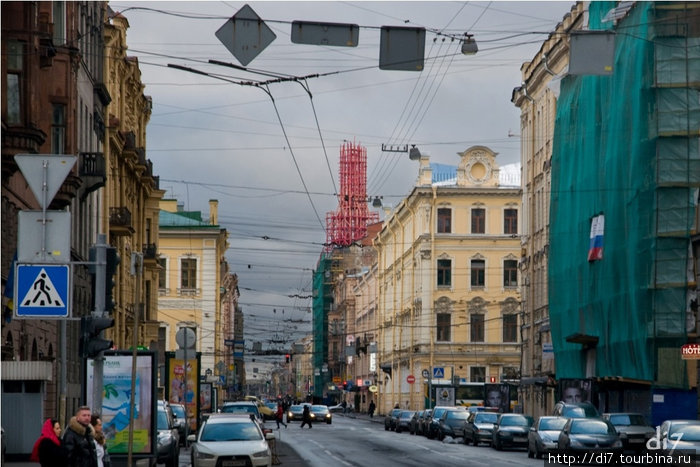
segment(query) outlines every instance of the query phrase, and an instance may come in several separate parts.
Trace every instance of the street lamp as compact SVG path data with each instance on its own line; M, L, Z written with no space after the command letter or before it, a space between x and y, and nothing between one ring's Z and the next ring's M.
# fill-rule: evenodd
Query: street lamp
M465 39L462 40L461 52L465 55L473 55L477 53L478 49L477 43L471 34L465 33Z

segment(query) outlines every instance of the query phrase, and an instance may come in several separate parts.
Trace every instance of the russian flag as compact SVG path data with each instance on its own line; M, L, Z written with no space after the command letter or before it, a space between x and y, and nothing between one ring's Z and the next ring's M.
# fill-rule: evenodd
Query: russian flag
M591 221L590 240L588 259L589 262L600 260L603 258L604 230L604 215L600 213L600 215L593 217Z

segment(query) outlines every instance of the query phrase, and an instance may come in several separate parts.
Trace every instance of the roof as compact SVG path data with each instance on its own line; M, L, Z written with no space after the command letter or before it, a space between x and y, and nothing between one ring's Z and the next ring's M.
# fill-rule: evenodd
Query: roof
M218 229L218 226L210 224L201 220L201 212L197 211L189 212L184 211L178 212L173 212L162 210L159 211L159 228L211 228L213 227Z
M431 162L430 166L432 173L432 184L439 186L453 186L457 184L457 166ZM521 163L505 164L499 168L499 186L505 188L520 187L521 179Z

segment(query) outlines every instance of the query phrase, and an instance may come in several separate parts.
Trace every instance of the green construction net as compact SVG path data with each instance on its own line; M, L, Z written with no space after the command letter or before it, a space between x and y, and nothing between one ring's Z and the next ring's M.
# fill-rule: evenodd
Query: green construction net
M680 346L687 341L686 314L691 261L690 242L700 178L700 154L698 150L700 107L697 84L700 80L700 40L688 36L678 24L673 31L664 20L663 2L636 2L626 17L617 24L601 21L618 2L590 2L590 29L612 29L615 33L614 73L609 76L568 76L563 79L557 106L552 162L552 184L550 221L549 286L550 323L555 356L557 378L616 377L648 381L660 386L687 387L686 367L680 356ZM604 215L603 256L599 261L588 261L592 218Z

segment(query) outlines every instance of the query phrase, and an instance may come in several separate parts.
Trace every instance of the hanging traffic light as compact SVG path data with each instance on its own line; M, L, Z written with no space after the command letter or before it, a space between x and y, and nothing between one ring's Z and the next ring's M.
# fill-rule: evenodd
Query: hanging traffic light
M114 290L116 283L115 275L117 271L117 267L121 261L120 257L117 253L117 249L111 246L106 248L106 266L105 289L105 311L113 311L116 306L116 303L114 297Z
M343 381L343 389L346 390L347 390L348 386L348 385L347 381Z
M285 359L286 363L290 363L290 354L285 354Z
M95 358L99 353L112 348L114 342L103 338L102 331L114 326L115 321L111 318L104 318L89 316L81 317L81 330L80 353L82 358Z

